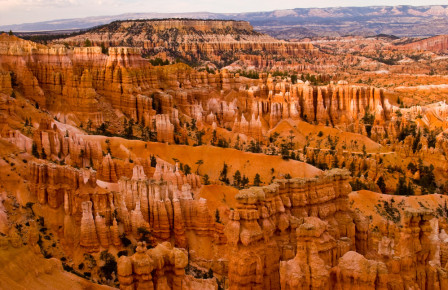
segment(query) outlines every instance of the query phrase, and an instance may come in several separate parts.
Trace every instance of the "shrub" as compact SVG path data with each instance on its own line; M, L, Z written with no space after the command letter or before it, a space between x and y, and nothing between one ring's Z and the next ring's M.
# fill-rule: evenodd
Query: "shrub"
M254 178L254 186L259 186L261 183L261 178L259 174L257 173Z
M112 273L116 272L117 270L117 263L114 256L105 250L106 251L102 251L100 255L100 259L106 263L102 266L100 268L101 273L103 274L106 279L111 280L112 278Z
M414 195L414 190L411 184L409 183L406 184L406 180L404 176L400 176L399 179L398 185L395 192L396 195Z
M186 163L183 167L184 174L186 175L191 174L191 167L187 164Z
M370 189L368 187L368 186L358 179L354 180L356 181L350 182L349 182L351 186L353 191L366 190Z
M157 161L154 155L151 155L150 159L151 163L151 167L156 167L157 163Z
M139 235L140 241L144 241L149 244L151 241L150 239L152 235L153 234L144 227L139 227L137 230L137 231Z
M382 193L385 193L386 189L386 185L384 181L384 178L381 176L380 176L377 181L376 183L380 189Z
M125 234L123 233L124 234L120 235L120 237L122 244L126 247L130 245L131 243L131 241L127 238Z
M216 208L215 215L215 219L216 223L221 223L219 210L217 209Z
M219 180L225 183L225 184L229 184L230 182L228 177L227 176L228 171L228 167L226 163L224 163L222 171L221 170Z
M203 177L203 181L204 185L209 185L210 183L209 177L206 173Z
M233 185L239 187L241 183L241 174L239 170L237 170L234 175L233 178Z
M121 250L123 251L119 251L117 254L118 257L125 256L129 255L128 254L128 251L126 250Z

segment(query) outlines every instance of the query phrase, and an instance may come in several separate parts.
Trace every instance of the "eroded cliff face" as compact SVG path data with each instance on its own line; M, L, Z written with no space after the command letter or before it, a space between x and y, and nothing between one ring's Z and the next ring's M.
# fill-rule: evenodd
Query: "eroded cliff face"
M447 279L446 255L444 250L447 246L446 241L445 198L441 196L401 197L382 196L376 193L364 191L351 193L351 199L360 205L356 219L357 231L360 230L359 249L358 253L349 252L339 261L339 265L331 270L333 282L340 287L347 287L351 284L363 285L366 289L389 288L401 288L442 289L446 287ZM358 203L359 198L364 198L363 203ZM418 203L417 207L413 205L414 201ZM365 216L359 215L361 211Z
M229 258L229 273L230 289L280 289L281 285L285 289L296 289L302 282L303 289L316 288L330 284L321 279L326 276L324 271L318 274L313 273L326 270L322 265L334 266L342 255L347 251L355 248L355 225L348 209L348 195L351 190L348 180L348 172L340 170L333 170L318 178L308 179L279 180L268 186L240 191L236 197L239 203L237 208L231 211L230 218L225 230L231 254ZM313 263L320 263L315 270L309 265ZM298 257L288 262L281 262L294 258L296 252ZM297 262L307 266L303 269ZM301 278L292 279L288 275ZM292 288L285 286L290 284Z
M386 205L386 219L374 220L350 208L348 196L351 190L348 180L349 172L341 170L330 170L319 178L307 179L278 180L269 186L248 189L242 191L237 195L238 205L231 213L225 229L229 249L229 289L380 289L400 288L442 289L447 282L446 256L443 250L446 246L446 234L444 229L439 228L439 221L431 210L395 207Z
M375 112L375 117L378 121L390 119L390 112L392 108L387 99L382 89L370 87L354 86L350 86L345 81L340 81L336 84L332 83L327 86L313 86L308 82L299 81L298 84L292 84L286 80L271 77L270 75L262 74L259 86L251 86L247 91L247 98L253 102L248 104L248 110L257 116L265 113L269 113L269 124L272 129L281 119L301 119L311 122L316 122L321 124L348 125L362 118L366 113L371 113Z
M132 257L128 257L124 256L119 259L118 264L118 276L120 281L121 289L183 289L182 284L185 277L185 271L184 269L187 265L187 255L184 251L172 247L170 243L162 243L152 249L146 250L146 245L144 242L138 244L136 252ZM151 275L155 272L154 276Z
M84 45L87 38L94 45L106 47L123 46L139 47L146 56L160 56L174 60L179 57L197 63L206 62L225 63L239 59L245 62L248 56L263 56L257 63L257 67L265 67L267 63L263 60L271 60L277 57L293 57L316 54L317 50L310 43L287 42L278 40L267 35L256 32L248 22L244 21L200 20L182 20L170 19L166 20L117 21L89 31L83 34L63 39L57 42L80 46Z
M356 285L365 289L409 288L432 289L443 289L447 284L447 271L445 266L440 263L442 256L439 249L446 246L446 242L439 237L446 235L444 230L440 231L437 220L429 210L405 210L398 225L389 222L387 228L381 228L376 232L368 232L368 246L365 256L355 252L348 252L339 260L339 264L330 270L332 282L336 287L349 288Z
M2 90L9 93L13 84L32 101L55 115L60 122L84 127L90 131L102 129L122 134L127 119L131 119L148 131L141 130L141 135L155 133L155 140L162 142L181 142L188 139L187 133L181 125L193 117L200 124L228 128L260 141L268 130L274 128L281 120L290 119L334 125L346 130L363 133L363 126L355 126L366 113L374 114L376 127L373 131L378 138L384 137L384 127L391 116L392 108L383 90L378 88L347 85L344 81L326 86L311 86L308 82L295 84L285 79L264 74L255 82L225 70L212 74L196 71L183 64L160 67L154 67L141 57L138 48L111 47L107 55L101 53L101 47L80 47L70 50L62 46L52 47L43 46L3 34L1 38L2 54L0 65L2 71Z
M398 47L403 50L428 51L430 51L438 53L442 53L448 51L448 35L438 35L440 36L431 37L413 42L404 45L398 46Z
M114 171L115 176L119 176L121 180L101 180L106 173L99 174L97 179L95 172L84 170L78 170L71 167L46 164L31 163L29 178L31 192L42 206L51 208L55 210L63 209L65 214L63 219L55 222L64 226L64 241L73 244L78 243L88 251L93 252L98 251L100 246L106 249L113 245L120 246L119 232L117 226L117 220L122 221L124 233L138 237L138 229L143 228L152 233L153 237L159 240L175 241L175 245L183 247L187 246L186 232L193 232L200 236L207 236L213 240L215 232L213 220L209 213L205 199L193 200L192 193L202 187L199 177L193 174L185 175L169 165L159 165L155 170L147 169L146 173L142 165L134 165L131 178L126 178L123 171ZM152 174L152 178L147 178L146 174ZM109 168L115 169L109 162ZM110 155L104 159L110 159Z

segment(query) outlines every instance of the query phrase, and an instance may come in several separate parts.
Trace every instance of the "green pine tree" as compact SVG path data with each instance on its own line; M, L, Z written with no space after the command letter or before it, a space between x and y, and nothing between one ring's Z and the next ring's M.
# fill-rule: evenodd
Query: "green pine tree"
M261 182L261 178L259 174L257 173L254 178L254 183L253 181L254 186L260 186Z
M233 178L233 185L239 187L241 183L242 179L241 178L241 174L239 170L237 170L234 175Z

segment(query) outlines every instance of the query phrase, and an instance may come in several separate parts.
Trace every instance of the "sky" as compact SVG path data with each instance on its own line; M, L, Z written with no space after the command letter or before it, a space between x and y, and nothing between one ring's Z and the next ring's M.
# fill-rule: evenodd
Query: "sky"
M448 5L448 0L341 0L337 1L331 0L276 0L192 0L188 1L172 0L0 0L0 25L17 24L62 19L76 18L92 16L113 15L126 13L147 12L196 12L200 11L229 13L244 12L269 11L273 10L297 8L322 7L348 6L411 5L417 6L424 5Z

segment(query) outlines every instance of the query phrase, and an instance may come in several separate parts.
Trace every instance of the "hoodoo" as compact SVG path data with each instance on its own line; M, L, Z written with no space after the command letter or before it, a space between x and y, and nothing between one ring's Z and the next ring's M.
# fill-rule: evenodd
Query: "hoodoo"
M0 34L0 259L0 289L257 289L448 289L448 157L448 89L445 76L448 68L443 35L422 39L387 35L318 37L318 29L313 38L281 40L260 32L282 29L284 35L306 31L299 27L289 28L297 17L319 19L323 10L315 9L302 14L295 9L258 14L256 21L225 20L231 13L219 20L181 18L121 20L79 31ZM415 21L421 13L432 15L426 8L399 8L394 11L397 18ZM336 21L353 7L334 15L336 8L324 10L330 22ZM365 8L365 18L376 19L369 11L386 15L390 9ZM443 18L447 9L434 7Z

